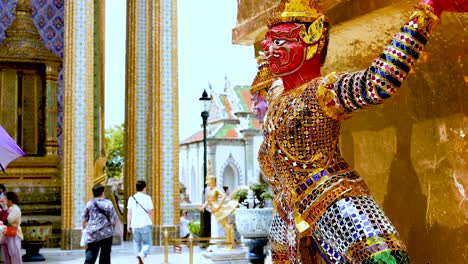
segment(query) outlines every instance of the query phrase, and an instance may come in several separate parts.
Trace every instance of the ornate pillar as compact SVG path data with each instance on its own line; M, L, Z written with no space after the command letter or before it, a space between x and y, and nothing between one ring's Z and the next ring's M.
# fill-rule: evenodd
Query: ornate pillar
M156 1L138 0L128 0L127 5L127 23L128 27L127 38L127 73L126 94L127 98L126 121L126 143L127 154L125 162L125 195L126 199L135 192L135 182L139 179L147 180L148 186L148 192L152 197L154 204L154 216L155 222L154 237L155 245L161 245L164 231L167 228L171 237L178 236L179 216L178 143L178 115L177 98L178 92L177 75L176 0L160 0Z
M57 155L58 142L57 137L57 91L58 69L59 63L50 62L46 64L45 70L46 86L46 144L46 155Z
M177 0L171 0L150 1L152 13L151 18L151 70L151 79L153 91L151 98L154 108L151 117L151 128L153 157L152 164L158 165L152 168L152 173L158 181L153 182L154 190L160 190L153 193L153 198L158 206L154 212L160 216L156 224L159 228L158 245L162 245L164 229L169 227L170 237L179 237L179 216L180 204L178 160L179 159L178 112L178 68L177 45ZM153 43L159 43L159 46L154 46Z
M148 173L147 146L146 142L147 132L147 123L146 112L149 84L147 79L148 73L148 37L147 30L148 18L146 1L142 0L131 0L127 2L127 40L126 93L125 134L126 155L125 164L125 198L130 197L135 191L135 184L138 179L149 181Z
M94 87L93 83L94 41L94 1L86 0L77 0L65 2L65 25L64 82L63 155L62 216L62 249L69 249L78 248L81 231L81 217L84 209L85 203L91 196L93 168L93 138L94 134L93 125L93 93Z
M94 76L98 76L94 83L94 158L98 160L103 159L107 162L107 157L105 151L105 97L105 51L104 47L105 41L105 1L99 0L94 0L94 4L95 16L97 20L94 24L94 55L95 53L94 62Z
M259 135L260 133L258 129L247 128L240 131L243 135L245 140L245 146L244 144L245 150L245 176L244 183L249 185L253 182L258 182L261 180L257 177L260 176L255 174L255 168L254 163L257 162L255 158L256 156L254 153L254 137Z

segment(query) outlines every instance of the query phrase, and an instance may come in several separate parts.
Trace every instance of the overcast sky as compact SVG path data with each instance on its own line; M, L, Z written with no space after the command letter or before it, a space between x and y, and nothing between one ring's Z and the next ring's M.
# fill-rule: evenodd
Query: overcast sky
M208 83L212 84L214 90L220 92L224 89L225 75L232 84L249 85L253 80L256 70L253 47L235 45L231 44L232 38L232 29L236 26L237 0L178 0L178 50L179 66L179 132L180 140L183 140L201 129L201 121L198 99L201 95L204 88L208 88ZM121 31L125 28L125 20L120 18L125 17L125 0L106 0L106 54L105 58L106 74L105 122L107 128L124 122L125 86L125 34Z

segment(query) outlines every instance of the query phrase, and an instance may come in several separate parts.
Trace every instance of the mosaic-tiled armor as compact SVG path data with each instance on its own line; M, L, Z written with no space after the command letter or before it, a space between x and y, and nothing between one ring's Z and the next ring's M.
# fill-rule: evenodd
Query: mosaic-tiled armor
M394 227L371 195L365 183L340 155L339 144L340 122L349 117L355 112L383 102L394 94L401 85L439 21L433 7L424 3L417 5L410 19L394 36L391 42L367 69L350 73L332 73L325 77L320 76L320 67L324 60L327 41L328 21L320 7L315 1L301 0L287 0L281 2L271 15L269 29L262 44L272 73L283 80L283 86L270 88L267 95L268 108L262 124L264 139L259 152L259 162L265 177L275 192L273 222L270 233L273 263L301 263L300 240L306 237L310 238L315 249L327 263L410 263L405 246Z

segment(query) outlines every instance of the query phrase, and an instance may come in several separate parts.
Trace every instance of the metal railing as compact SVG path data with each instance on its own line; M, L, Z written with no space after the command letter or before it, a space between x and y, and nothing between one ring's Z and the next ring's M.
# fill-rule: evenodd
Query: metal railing
M193 237L192 234L187 238L170 239L168 229L165 229L164 234L164 264L169 264L168 260L169 256L169 243L170 241L174 243L174 245L179 245L186 242L189 249L189 264L193 264L193 249L195 244L198 245L202 244L207 245L205 244L214 245L226 245L230 244L227 242L225 237ZM240 242L235 242L235 244L243 244Z

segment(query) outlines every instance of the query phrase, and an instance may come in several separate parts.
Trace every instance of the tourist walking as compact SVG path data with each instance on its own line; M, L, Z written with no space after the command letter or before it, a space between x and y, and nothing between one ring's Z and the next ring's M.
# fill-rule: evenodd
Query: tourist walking
M112 241L115 230L113 225L117 226L120 232L120 236L123 236L123 228L111 200L105 199L104 188L103 184L96 184L92 190L94 198L87 203L82 219L83 219L83 228L86 228L88 234L85 264L94 264L100 251L99 264L111 264L111 253Z
M4 223L8 222L7 221L8 213L8 208L6 204L5 194L6 192L6 187L2 184L0 184L0 221ZM3 258L3 254L1 250L1 245L0 248L0 263L4 263Z
M147 256L152 245L152 236L153 214L153 203L151 197L146 194L146 182L142 180L136 181L136 188L137 192L131 197L128 199L127 210L127 231L132 234L133 243L139 264L143 264L144 260Z
M1 223L2 227L2 230L4 230L2 241L2 246L3 260L5 264L22 264L21 247L21 241L23 238L23 234L21 230L21 218L22 214L20 208L16 205L19 201L18 195L13 192L7 192L5 195L6 203L7 208L8 206L8 214L7 221Z

